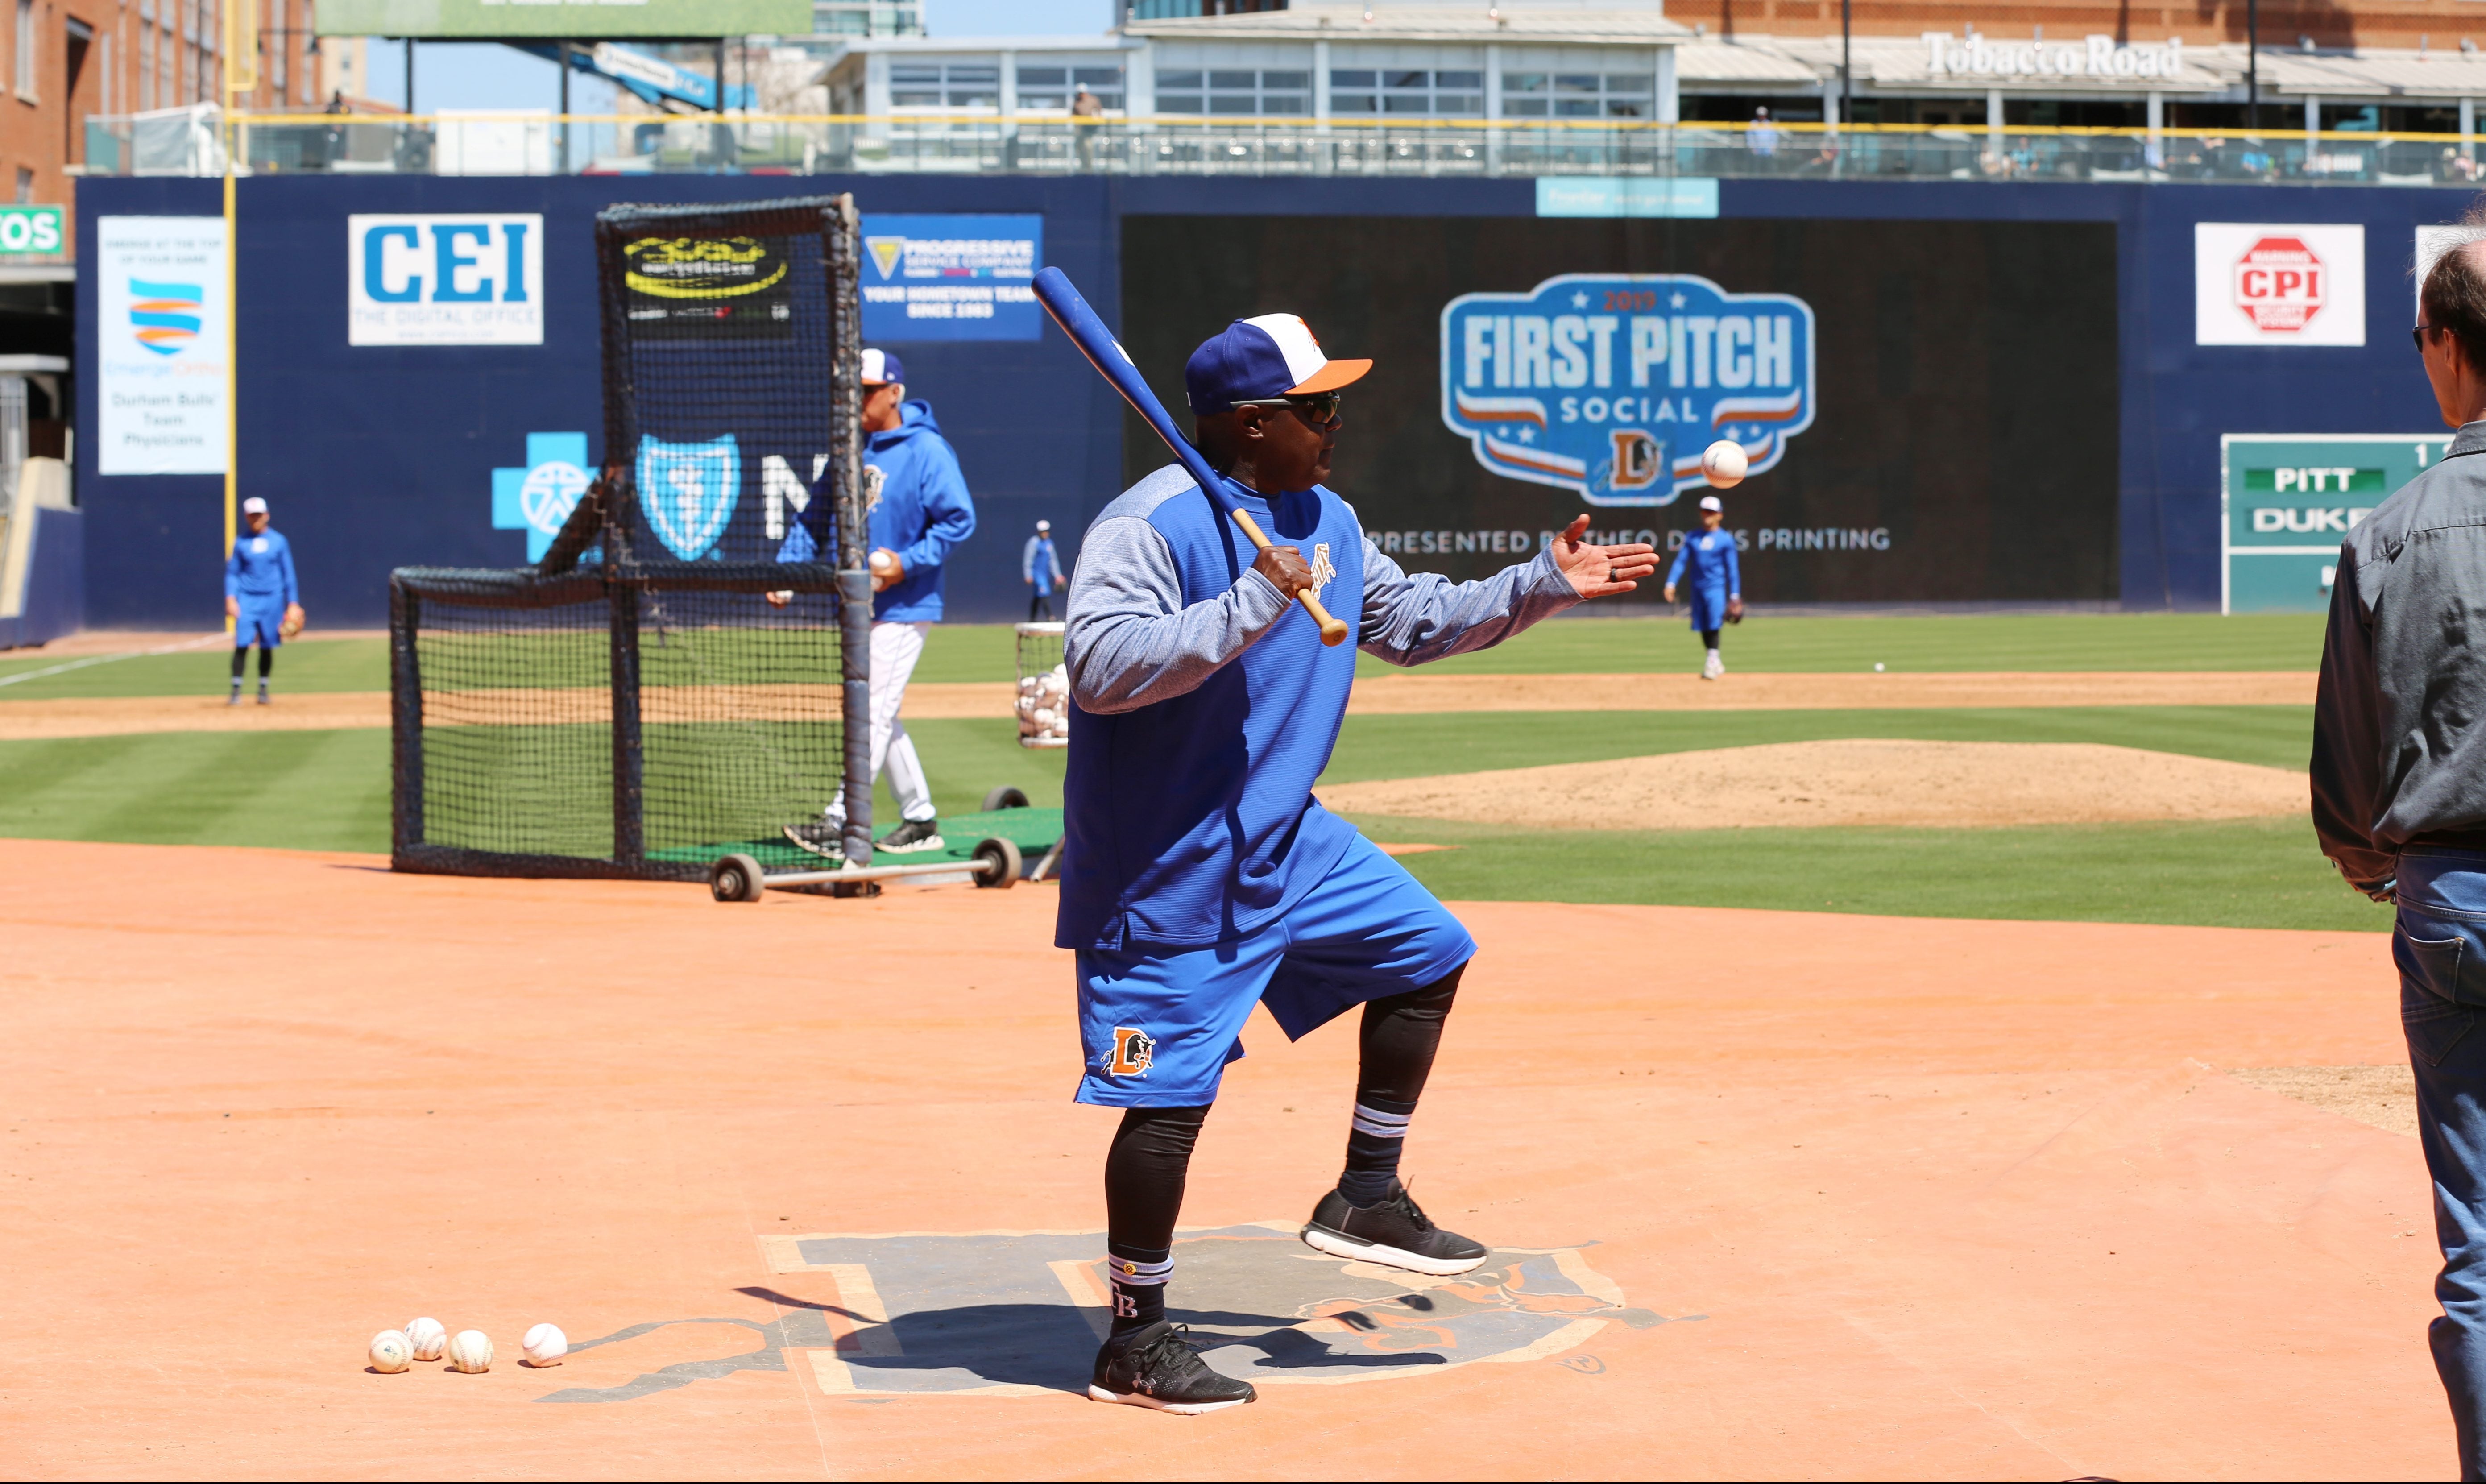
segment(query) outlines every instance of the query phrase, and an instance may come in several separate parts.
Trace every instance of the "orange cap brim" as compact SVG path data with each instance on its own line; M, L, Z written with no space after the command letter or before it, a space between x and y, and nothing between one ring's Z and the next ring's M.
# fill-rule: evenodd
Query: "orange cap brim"
M1286 391L1287 396L1304 395L1338 390L1360 379L1369 371L1373 363L1368 359L1332 359L1310 378Z

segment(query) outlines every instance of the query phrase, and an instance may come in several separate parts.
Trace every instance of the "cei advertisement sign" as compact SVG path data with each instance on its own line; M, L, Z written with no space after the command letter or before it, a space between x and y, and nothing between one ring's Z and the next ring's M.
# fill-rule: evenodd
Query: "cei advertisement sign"
M2365 343L2365 273L2363 226L2332 224L2281 225L2199 223L2196 225L2196 344L2204 345L2362 346Z
M97 470L100 475L222 474L227 464L226 371L228 315L225 225L221 217L104 216L97 219L93 251L96 262L98 395Z
M358 346L482 344L525 345L542 344L542 217L539 214L486 215L466 214L404 215L355 214L348 217L348 344Z

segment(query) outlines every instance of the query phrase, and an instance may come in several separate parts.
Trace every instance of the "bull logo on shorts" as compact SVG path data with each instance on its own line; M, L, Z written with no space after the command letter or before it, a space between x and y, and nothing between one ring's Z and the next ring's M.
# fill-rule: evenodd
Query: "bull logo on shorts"
M1570 274L1548 279L1525 293L1466 293L1443 309L1440 331L1441 417L1485 468L1511 478L1570 490L1600 506L1665 506L1704 482L1700 454L1715 440L1737 442L1755 476L1780 462L1788 440L1810 425L1814 409L1814 316L1805 301L1780 292L1732 293L1696 275Z
M1117 1027L1114 1031L1115 1043L1109 1067L1109 1074L1119 1076L1145 1076L1152 1066L1155 1040L1144 1031L1136 1028Z

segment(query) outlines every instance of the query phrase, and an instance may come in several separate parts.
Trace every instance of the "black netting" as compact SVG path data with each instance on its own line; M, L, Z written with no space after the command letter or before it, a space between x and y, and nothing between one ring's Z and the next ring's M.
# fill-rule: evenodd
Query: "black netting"
M539 567L504 571L401 568L391 580L398 867L467 873L626 875L698 879L721 854L749 853L773 866L821 864L785 838L787 826L815 826L830 804L845 801L844 855L870 857L869 758L863 733L869 602L859 545L859 309L856 219L848 198L814 198L730 207L614 207L597 218L603 298L606 451L600 475Z
M598 214L598 248L604 305L606 463L624 467L638 499L629 519L630 551L637 560L742 563L777 561L791 536L798 554L839 563L834 523L815 501L838 482L832 457L842 378L838 367L840 238L833 229L836 200L816 198L734 207L616 206Z

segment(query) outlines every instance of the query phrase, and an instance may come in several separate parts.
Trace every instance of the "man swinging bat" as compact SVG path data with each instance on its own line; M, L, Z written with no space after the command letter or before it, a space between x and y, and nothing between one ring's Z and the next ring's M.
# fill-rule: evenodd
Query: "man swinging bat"
M1125 1110L1105 1164L1112 1330L1095 1361L1090 1396L1192 1415L1254 1401L1254 1388L1212 1371L1165 1313L1174 1234L1193 1147L1253 1006L1264 1003L1293 1039L1361 1004L1361 1064L1343 1173L1301 1231L1314 1250L1428 1275L1463 1274L1485 1261L1487 1248L1433 1224L1398 1179L1399 1155L1474 941L1425 888L1311 796L1342 723L1357 649L1403 666L1489 646L1583 599L1626 593L1657 570L1651 546L1587 544L1585 514L1536 559L1470 584L1403 571L1364 536L1353 508L1323 485L1341 426L1340 395L1371 363L1326 359L1301 318L1276 314L1234 322L1191 356L1185 381L1201 452L1227 476L1226 492L1274 543L1259 551L1178 464L1150 475L1108 506L1085 536L1067 599L1065 648L1073 703L1058 946L1075 950L1086 1069L1077 1099ZM1302 592L1348 623L1352 643L1325 648Z

